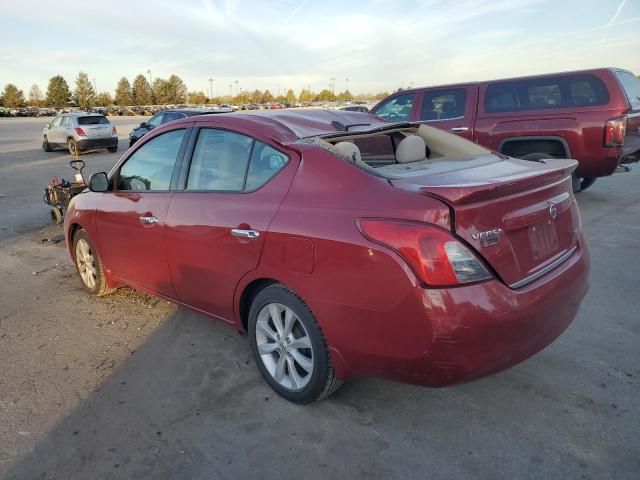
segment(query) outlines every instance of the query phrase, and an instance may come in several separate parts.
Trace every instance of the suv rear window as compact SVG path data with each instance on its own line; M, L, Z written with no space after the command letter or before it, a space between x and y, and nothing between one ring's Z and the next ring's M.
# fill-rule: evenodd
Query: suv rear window
M77 121L79 125L88 125L105 124L109 124L109 120L106 117L102 116L88 116L84 117L78 117Z
M616 74L624 90L633 110L640 110L640 79L636 78L631 72L625 71L616 71Z
M512 81L490 83L486 90L485 99L485 111L489 113L556 108L565 108L600 105L608 104L609 98L608 91L601 79L592 75L571 75Z

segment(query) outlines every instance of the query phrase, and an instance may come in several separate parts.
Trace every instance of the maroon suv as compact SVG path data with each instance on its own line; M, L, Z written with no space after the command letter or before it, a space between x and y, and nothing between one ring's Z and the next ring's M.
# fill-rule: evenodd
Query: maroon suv
M478 143L511 156L535 160L552 157L577 159L579 164L573 175L573 190L579 191L587 188L599 177L628 169L619 165L640 160L640 81L631 72L615 68L606 68L535 76L414 89L398 92L382 100L371 112L391 121L425 121L436 127L453 132Z

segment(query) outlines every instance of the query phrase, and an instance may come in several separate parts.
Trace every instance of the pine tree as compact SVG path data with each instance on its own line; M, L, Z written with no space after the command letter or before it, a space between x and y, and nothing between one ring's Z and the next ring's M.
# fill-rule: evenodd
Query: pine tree
M194 91L188 94L188 103L191 104L198 105L202 105L206 103L207 102L207 98L204 92L200 91Z
M153 89L154 96L156 104L161 105L166 105L171 103L171 94L169 84L166 80L158 77L154 80Z
M181 78L174 74L172 74L167 80L169 95L169 103L174 104L184 104L187 100L187 88Z
M114 101L111 95L107 92L101 92L101 93L97 95L95 103L98 106L106 107L114 104Z
M71 95L68 84L62 76L57 75L49 79L46 96L46 102L48 106L55 107L67 107L71 99Z
M3 93L1 97L1 101L2 105L8 108L14 108L23 106L25 102L23 91L18 89L15 85L10 83L5 86Z
M154 97L152 89L148 81L144 75L140 74L135 77L133 84L132 95L133 105L152 105L154 102Z
M123 106L128 106L133 105L133 101L132 90L130 83L126 77L122 77L119 81L116 88L115 93L115 101L116 105Z
M96 93L94 87L89 79L88 75L84 72L80 71L75 81L74 100L78 107L83 108L88 108L94 105Z
M289 89L287 92L286 97L286 101L290 103L297 101L296 95L295 94L292 89Z

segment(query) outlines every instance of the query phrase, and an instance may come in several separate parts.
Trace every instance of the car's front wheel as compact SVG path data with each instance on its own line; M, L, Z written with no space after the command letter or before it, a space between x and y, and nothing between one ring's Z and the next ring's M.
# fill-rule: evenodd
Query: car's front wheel
M102 264L92 241L85 231L81 229L76 232L73 238L73 249L75 265L84 287L89 293L99 296L107 295L117 290L109 287L106 281Z
M324 399L338 389L342 382L336 375L332 367L328 348L321 329L311 311L302 299L284 285L274 284L260 291L253 300L250 308L248 326L251 346L257 366L265 380L278 394L295 403L306 404Z
M53 149L50 144L48 140L48 137L45 135L43 139L43 142L42 147L45 152L49 152L53 151Z

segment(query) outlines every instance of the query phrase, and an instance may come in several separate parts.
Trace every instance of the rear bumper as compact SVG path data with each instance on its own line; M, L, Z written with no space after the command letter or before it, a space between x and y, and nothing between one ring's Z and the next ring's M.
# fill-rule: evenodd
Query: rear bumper
M381 377L404 382L433 387L440 387L468 381L506 369L537 353L555 340L572 322L588 289L589 254L583 240L580 249L558 268L520 290L513 290L496 280L465 287L445 289L424 289L417 287L390 312L343 312L351 317L344 321L352 324L354 315L361 318L360 333L348 341L334 343L335 349L351 374ZM360 338L360 342L354 342L353 338ZM364 329L369 330L364 339Z
M89 150L93 149L102 148L116 147L118 144L118 137L107 137L109 138L95 139L85 139L77 140L76 143L79 150Z

